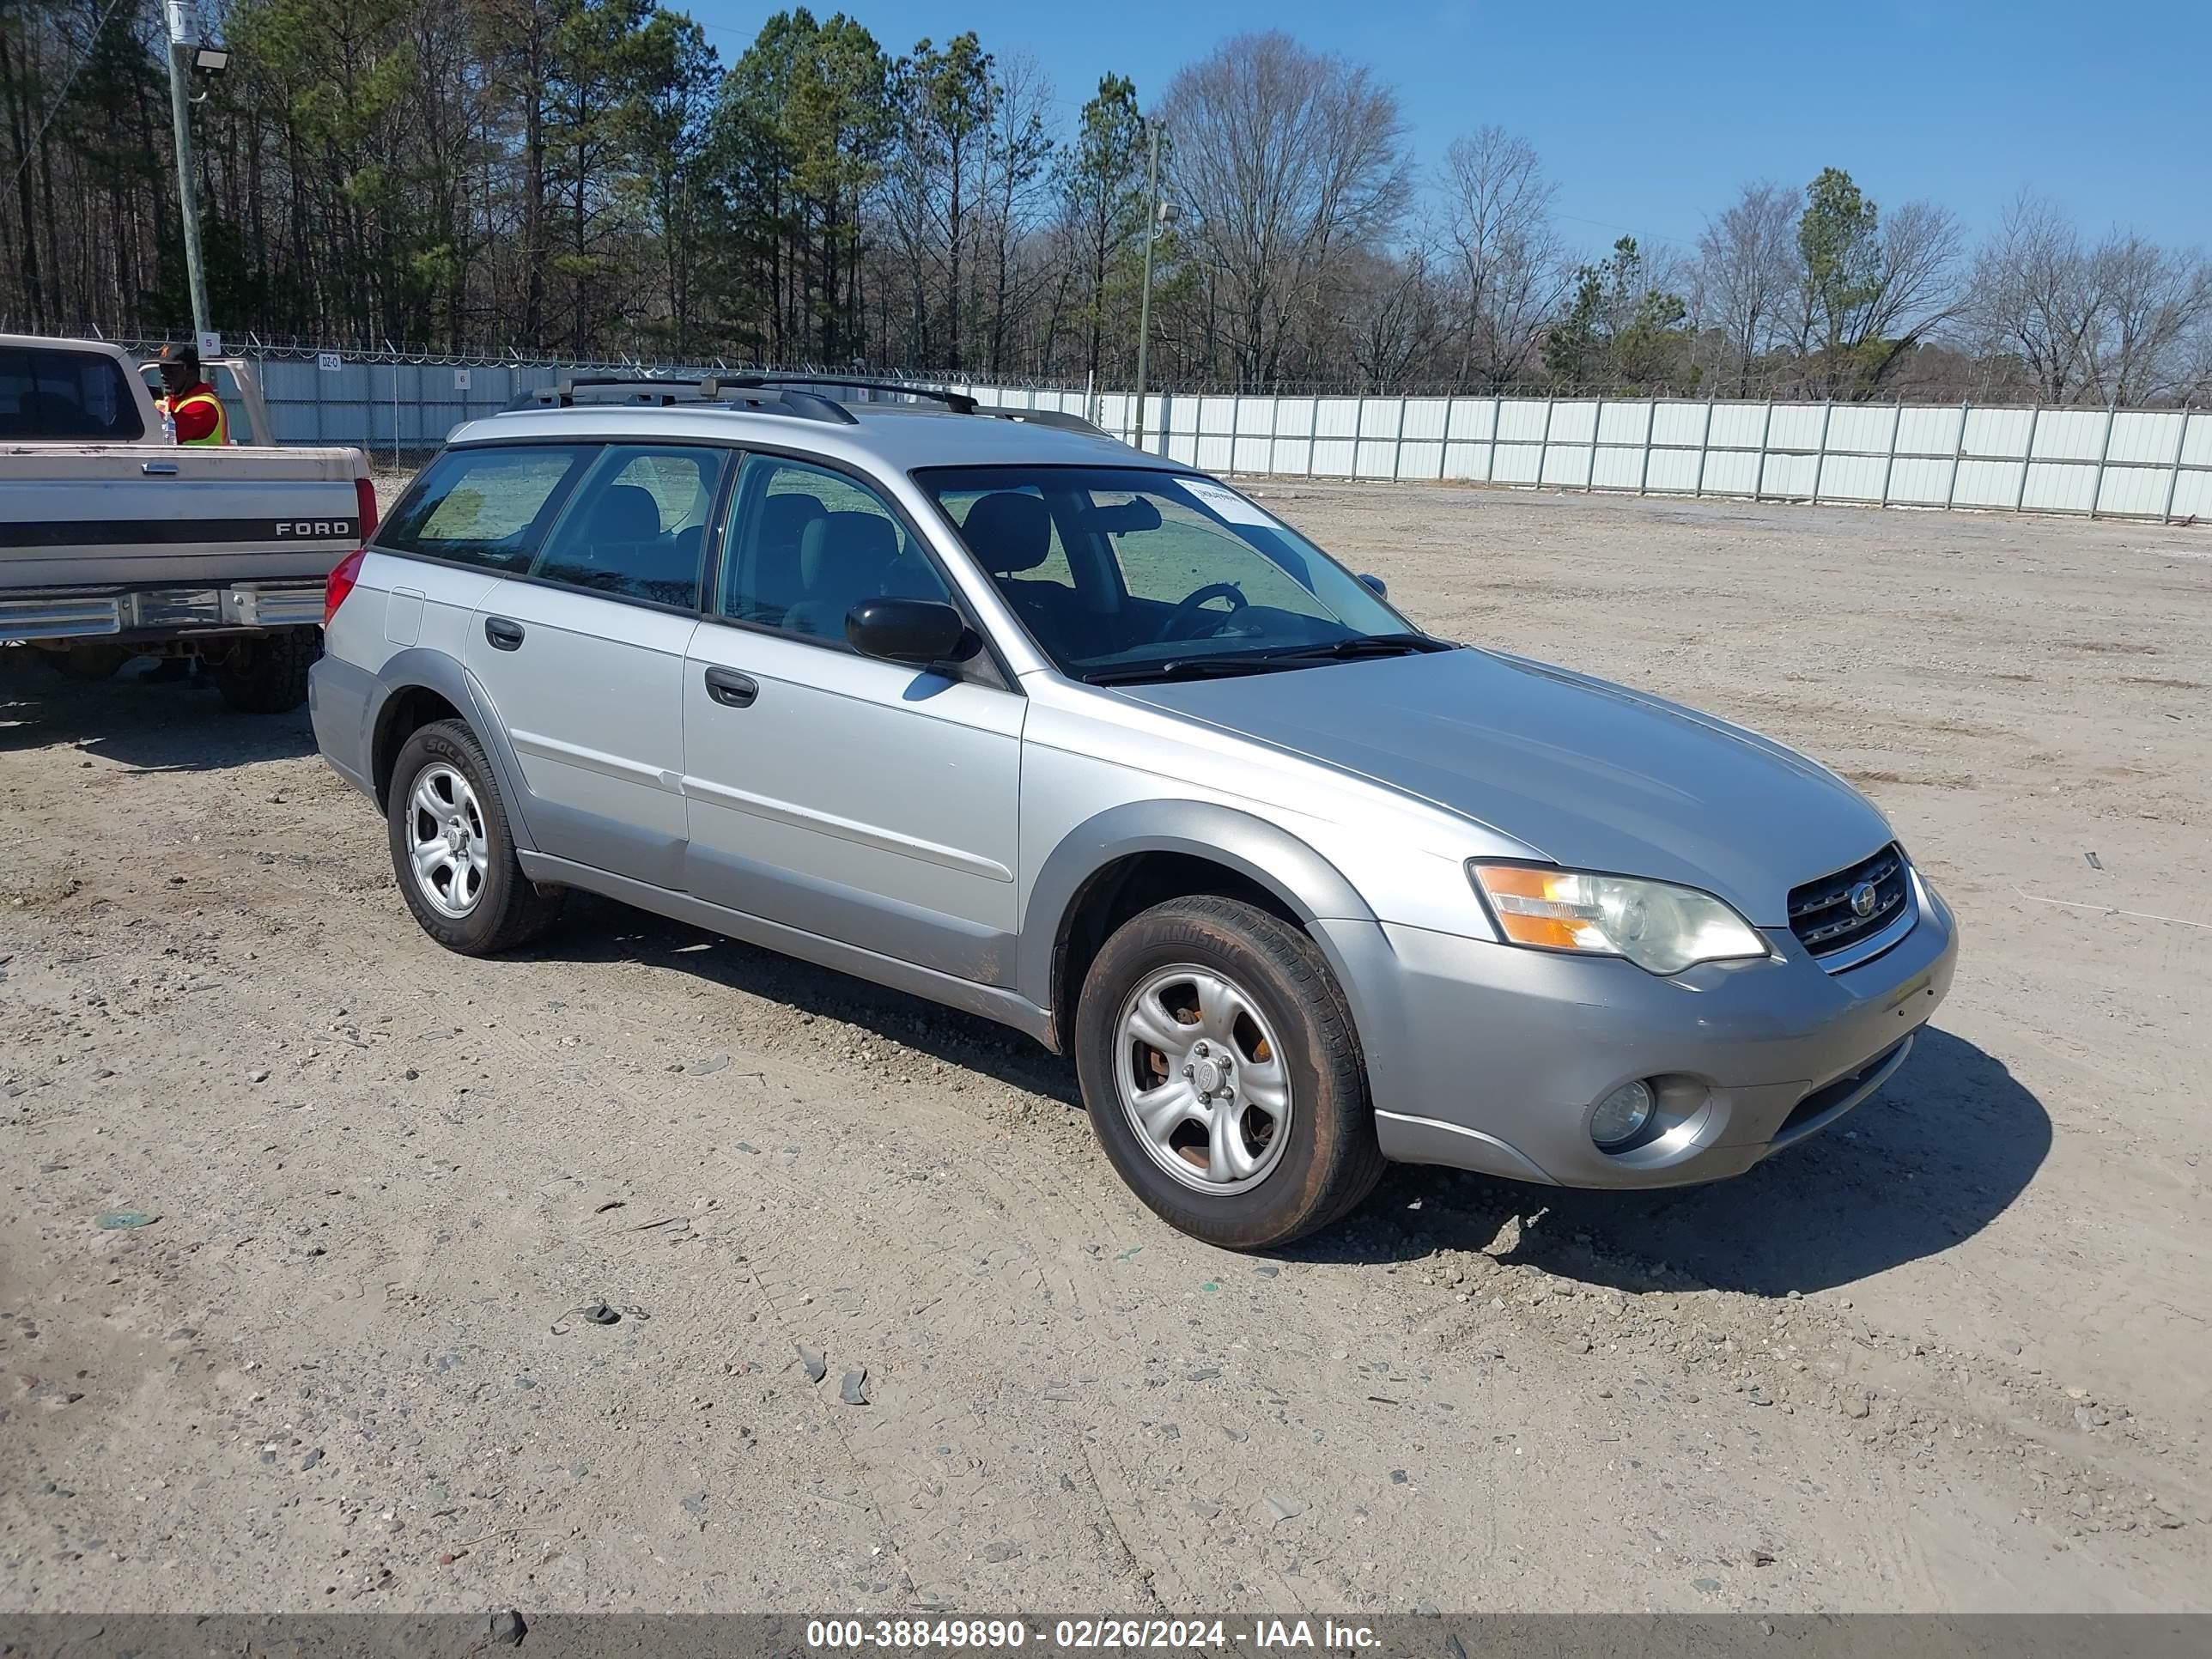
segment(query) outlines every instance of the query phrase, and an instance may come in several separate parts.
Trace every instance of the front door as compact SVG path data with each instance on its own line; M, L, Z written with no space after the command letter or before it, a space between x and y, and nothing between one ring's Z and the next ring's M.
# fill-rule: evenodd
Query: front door
M596 458L521 580L509 577L482 599L467 635L465 659L491 701L520 765L528 797L522 812L540 851L668 889L681 886L686 817L684 797L681 686L686 649L695 631L703 544L731 453L707 446L608 444Z
M690 645L682 689L690 838L685 881L696 895L740 911L975 982L1000 984L1012 976L1018 903L1018 781L1024 698L982 676L915 668L860 656L844 639L845 613L863 599L886 596L949 599L949 588L913 530L868 485L846 475L799 462L758 455L746 461L731 520L718 594Z

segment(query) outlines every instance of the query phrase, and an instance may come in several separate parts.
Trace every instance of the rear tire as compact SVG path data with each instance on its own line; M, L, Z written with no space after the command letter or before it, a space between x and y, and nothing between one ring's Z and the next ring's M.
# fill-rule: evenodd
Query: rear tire
M321 631L318 627L291 628L240 641L226 655L211 662L210 672L224 702L236 711L252 714L283 714L299 707L307 697L309 671L321 653Z
M520 869L507 813L492 769L472 731L459 720L427 724L407 738L394 763L387 805L388 842L401 893L424 932L446 948L469 956L489 955L519 947L543 935L559 919L566 890L536 886Z
M1211 1244L1248 1251L1283 1245L1335 1221L1366 1198L1384 1170L1356 1032L1343 994L1314 942L1298 928L1247 902L1206 895L1172 901L1140 913L1110 937L1090 968L1076 1010L1073 1045L1085 1104L1103 1150L1138 1197L1170 1224Z

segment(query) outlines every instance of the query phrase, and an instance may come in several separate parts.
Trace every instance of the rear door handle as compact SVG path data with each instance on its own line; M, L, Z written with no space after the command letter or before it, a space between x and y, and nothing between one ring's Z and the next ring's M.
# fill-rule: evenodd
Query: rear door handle
M177 464L170 461L148 461L142 464L142 473L148 476L169 477L178 476L179 470Z
M525 630L521 624L503 617L489 617L484 620L483 629L488 641L494 648L507 651L520 649L525 637Z
M757 682L746 675L720 667L708 667L703 675L707 693L712 700L723 706L741 708L751 706L759 694Z

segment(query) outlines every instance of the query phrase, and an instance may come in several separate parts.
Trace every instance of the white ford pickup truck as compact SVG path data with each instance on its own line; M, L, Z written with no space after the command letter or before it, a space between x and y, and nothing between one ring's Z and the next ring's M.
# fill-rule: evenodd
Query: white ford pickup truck
M261 443L199 447L167 442L146 383L130 356L106 343L0 334L0 643L34 651L72 678L104 678L135 655L200 658L230 706L251 712L283 712L304 702L307 670L319 651L325 575L373 532L377 509L364 456L356 449L272 447L249 368L230 363L216 382L240 426Z

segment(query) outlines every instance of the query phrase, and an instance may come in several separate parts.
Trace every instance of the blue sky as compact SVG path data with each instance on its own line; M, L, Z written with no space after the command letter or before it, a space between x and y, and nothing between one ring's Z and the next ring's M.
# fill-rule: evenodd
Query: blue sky
M1132 76L1148 104L1181 66L1237 32L1280 27L1310 46L1366 63L1398 91L1425 169L1455 134L1494 121L1534 142L1559 185L1563 230L1596 248L1626 229L1650 240L1692 241L1705 219L1755 176L1801 185L1826 165L1844 166L1879 204L1927 198L1949 206L1978 234L2024 185L2055 198L2093 232L2117 223L2163 242L2212 246L2212 0L1858 0L1817 6L1797 0L1696 0L1679 7L1601 0L850 0L813 7L857 16L891 52L972 27L994 53L1028 52L1049 73L1068 118L1108 69ZM733 0L690 0L725 62L734 59L775 7Z

